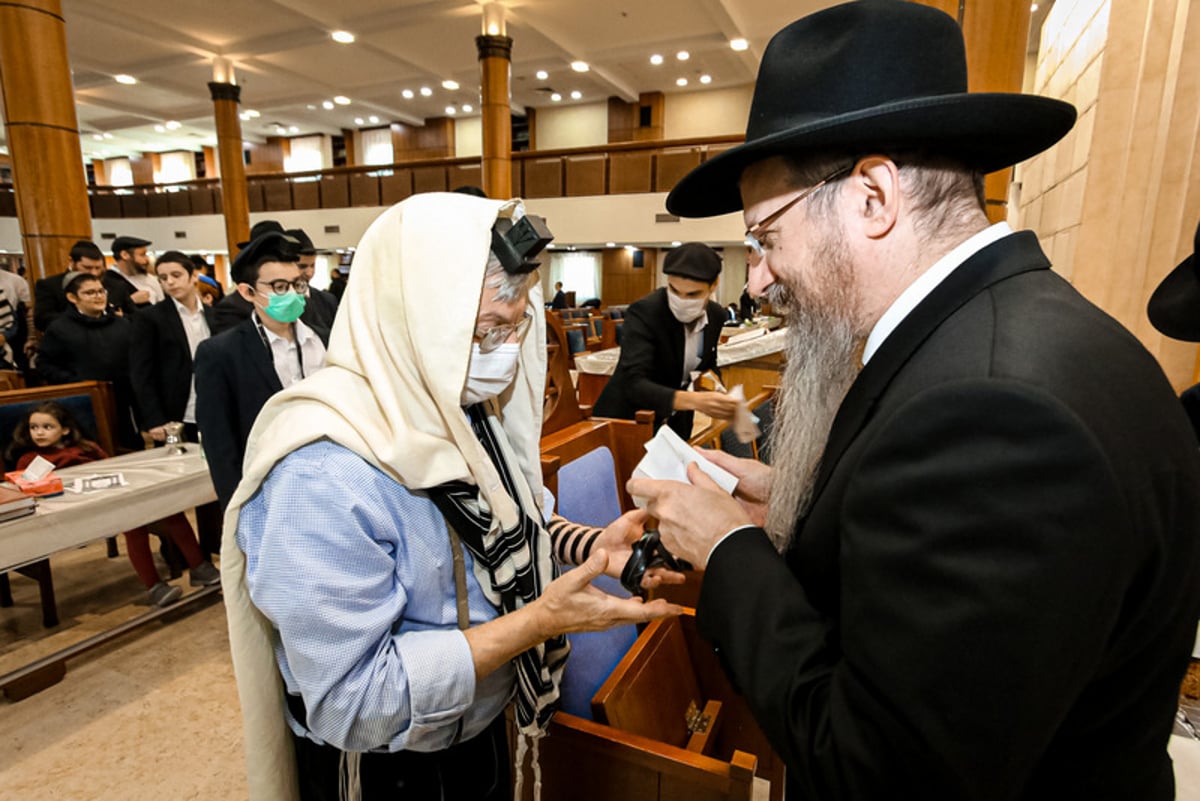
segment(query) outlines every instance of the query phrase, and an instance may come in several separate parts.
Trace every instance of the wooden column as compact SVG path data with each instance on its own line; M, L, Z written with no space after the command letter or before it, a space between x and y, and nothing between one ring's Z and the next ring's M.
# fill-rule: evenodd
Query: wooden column
M92 238L90 211L66 42L65 27L60 0L12 0L0 3L0 102L3 106L19 223L27 268L27 277L31 282L64 269L74 241Z
M1026 49L1031 19L1031 2L1000 3L991 0L930 0L918 0L924 4L939 8L959 20L962 27L966 48L969 88L973 92L1001 92L1018 93L1022 91ZM992 223L1007 219L1008 188L1012 177L1012 167L987 175L985 181L985 199L989 219Z
M509 84L512 44L511 36L485 34L475 37L481 67L482 121L482 187L489 197L495 199L508 199L511 195L511 118Z
M248 240L250 228L247 185L243 158L243 143L238 108L241 86L229 83L209 82L209 87L213 103L218 142L217 146L228 252L232 259L238 252L237 243Z

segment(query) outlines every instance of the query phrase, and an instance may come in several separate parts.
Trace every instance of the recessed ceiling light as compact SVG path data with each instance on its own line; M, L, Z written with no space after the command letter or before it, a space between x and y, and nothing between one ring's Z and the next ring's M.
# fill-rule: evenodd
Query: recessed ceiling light
M406 99L412 99L414 96L414 92L410 89L403 89L401 95Z
M293 125L288 127L288 129L290 133L299 133L299 129L300 130L298 126Z
M444 109L446 114L452 116L457 113L457 109L453 106L448 106Z
M663 56L660 54L652 54L649 59L651 64L656 66L662 64L664 60Z
M461 107L464 113L471 113L473 110L473 106L469 104L465 104Z
M134 85L138 83L138 80L133 76L125 74L119 74L114 76L114 80L119 83L126 85Z
M616 246L615 242L605 242L605 246L611 248Z
M322 107L326 110L332 110L334 107L334 102L327 100L322 102Z
M380 117L372 115L368 117L368 121L373 124L376 124L380 122Z
M681 78L676 79L676 85L681 87L688 86L688 79L684 77L679 77Z
M166 128L162 125L154 125L154 130L159 133L166 133ZM246 115L239 115L244 119L246 119Z
M307 104L306 108L309 110L316 110L317 106L314 104Z
M744 38L736 38L729 41L731 49L738 51L744 51L748 49L749 45L748 41Z
M562 98L561 94L556 92L551 95L551 100L554 102L559 102Z
M355 37L351 32L340 30L331 32L331 38L336 42L344 44L354 43Z
M261 116L260 112L254 109L247 109L246 113L251 119L258 118Z
M677 60L683 61L687 61L690 57L689 51L684 50L680 50L676 55Z
M169 130L177 130L181 127L181 123L174 120L170 120L165 123L165 127Z
M425 86L420 88L420 94L425 97L429 97L433 95L433 90L429 87Z
M699 78L699 82L703 84L708 84L712 82L712 76L707 74L702 74Z
M1034 2L1031 6L1031 12L1036 12L1038 9L1038 4Z
M580 90L575 90L571 92L571 99L578 100L582 98L582 94Z
M333 98L334 102L339 105L347 105L351 104L351 100L348 97L339 95Z
M459 83L453 80L443 80L441 85L446 89L450 91L455 91L459 89Z
M276 125L275 129L277 133L282 134L287 133L287 129L282 125Z
M114 137L114 135L110 133L106 132L102 135L105 140L112 140Z
M92 135L93 140L102 141L103 137L100 133L96 133Z
M243 112L239 114L239 118L243 121L249 121L250 119L249 115ZM165 128L162 126L155 126L155 129L161 131L159 132L165 131Z
M682 242L678 240L670 242L672 247L677 247L681 246Z
M354 120L355 124L360 126L364 124L364 119L360 117L356 117Z
M581 73L585 73L589 71L589 66L587 62L581 61L573 61L570 66L572 70Z
M536 78L539 80L547 80L550 74L545 70L538 70L536 73Z

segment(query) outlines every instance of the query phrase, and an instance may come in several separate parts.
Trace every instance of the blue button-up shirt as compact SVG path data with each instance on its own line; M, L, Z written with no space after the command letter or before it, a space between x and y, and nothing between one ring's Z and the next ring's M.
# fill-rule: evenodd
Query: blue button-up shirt
M294 451L274 467L259 490L241 509L236 537L247 558L246 577L252 601L280 632L276 658L289 693L302 695L310 733L289 717L292 731L346 750L435 751L477 734L501 712L513 693L515 672L510 663L476 683L471 652L457 622L451 548L444 518L426 494L411 492L346 448L323 440ZM473 627L495 618L499 613L485 598L474 576L470 551L465 552L470 621Z

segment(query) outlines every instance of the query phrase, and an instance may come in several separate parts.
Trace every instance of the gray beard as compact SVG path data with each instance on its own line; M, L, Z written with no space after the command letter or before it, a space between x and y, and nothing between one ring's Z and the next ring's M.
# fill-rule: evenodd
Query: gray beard
M845 255L836 232L824 243L815 273L820 276L818 287L785 286L781 280L768 289L767 298L776 309L783 308L788 321L785 349L787 361L776 400L775 423L770 433L772 479L765 530L781 554L791 545L797 521L807 514L812 502L814 486L832 424L840 405L859 372L859 355L863 336L857 332L853 317L859 300L852 267Z

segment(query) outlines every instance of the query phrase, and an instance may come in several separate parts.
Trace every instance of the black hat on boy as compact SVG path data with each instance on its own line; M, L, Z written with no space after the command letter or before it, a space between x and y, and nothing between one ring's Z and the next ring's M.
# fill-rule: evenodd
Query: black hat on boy
M1198 224L1193 244L1193 253L1187 257L1166 276L1154 291L1148 303L1147 314L1154 327L1166 336L1185 341L1200 342L1200 261L1196 258L1200 249L1200 224Z
M298 261L299 253L299 241L281 232L267 231L246 243L232 263L230 271L231 276L236 283L249 283L254 276L250 274L264 263L277 262L293 263Z
M711 284L720 274L722 267L721 257L710 247L702 243L693 242L683 244L669 251L663 261L663 274L675 275Z

